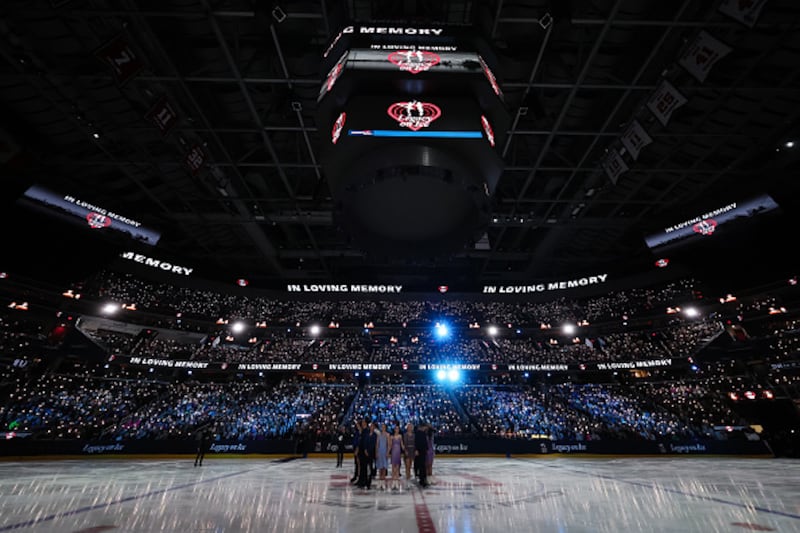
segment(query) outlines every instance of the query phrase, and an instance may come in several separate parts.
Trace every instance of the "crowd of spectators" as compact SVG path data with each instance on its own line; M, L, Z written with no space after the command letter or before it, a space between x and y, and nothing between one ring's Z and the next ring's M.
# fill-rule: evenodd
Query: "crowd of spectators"
M174 382L175 375L160 381L113 367L109 376L46 372L35 376L11 367L14 357L26 363L52 341L52 327L7 310L0 320L0 428L45 438L190 439L199 426L213 425L220 440L288 439L300 432L324 436L362 416L392 423L428 421L440 435L496 435L520 438L538 437L570 441L616 439L675 440L718 437L717 426L744 426L750 422L737 411L732 392L773 387L794 398L800 397L800 320L778 316L750 328L763 343L767 370L759 377L741 374L731 378L720 371L687 378L651 373L664 379L626 383L520 382L506 375L484 375L468 384L453 386L434 385L403 374L378 374L361 386L343 377L326 381L297 375L269 382L250 376L232 381ZM136 303L136 308L160 315L163 329L94 329L83 330L109 354L210 362L295 363L369 362L376 363L592 363L694 357L699 349L726 330L718 313L696 319L674 316L627 326L631 317L662 313L669 306L702 300L696 282L687 279L658 287L615 291L602 296L577 300L558 298L545 302L461 301L416 301L284 300L249 295L201 291L141 280L125 274L106 272L87 288L87 298ZM428 334L405 331L389 339L371 333L372 323L396 325L399 333L411 325L430 325L444 316L453 322L455 335L443 342ZM767 294L731 305L736 320L784 308L781 298ZM274 326L245 341L232 337L216 318L262 321ZM579 330L573 337L549 328L550 323L616 323L616 328ZM498 336L471 325L498 324L502 330ZM324 325L319 335L309 335L304 326L313 322ZM189 318L205 321L206 325L188 327Z
M587 413L591 418L600 421L608 430L624 437L636 436L648 440L666 439L670 440L691 439L698 437L695 429L677 415L651 402L646 398L637 398L632 396L619 385L602 384L575 384L567 383L554 386L551 392L575 410Z
M480 434L509 437L528 438L545 438L553 440L596 440L600 438L600 433L606 433L599 421L594 421L587 415L565 405L554 397L548 395L539 387L512 385L502 386L480 385L468 385L455 390L458 400L474 422Z
M257 440L296 437L300 431L325 440L341 425L350 427L355 419L367 416L390 426L426 421L436 428L437 434L448 436L494 436L575 441L618 439L649 440L679 440L720 437L714 429L723 426L745 426L750 422L737 411L729 393L744 387L758 390L753 380L743 383L741 377L681 379L664 382L607 383L467 384L453 386L425 383L368 383L359 387L354 381L324 382L288 377L278 382L250 381L218 382L171 382L137 379L116 379L54 374L31 380L8 376L4 387L9 390L0 409L1 427L41 438L97 438L118 441L137 439L191 439L199 427L211 426L220 440Z
M487 323L535 326L579 321L600 322L660 311L670 305L682 305L696 299L698 281L690 279L669 282L658 286L615 291L605 295L584 299L557 298L550 301L534 302L513 302L470 300L415 301L401 300L305 300L255 296L244 293L230 294L192 289L144 280L129 274L104 270L86 285L83 297L125 303L134 303L138 309L171 317L211 320L223 317L232 320L264 321L270 324L293 325L311 322L361 324L371 323L388 324L431 324L443 317L449 317L461 323Z
M791 319L775 323L770 324L770 328L771 333L768 339L770 351L772 355L770 360L777 361L785 361L800 360L800 320L796 319Z
M452 338L443 341L430 334L420 334L391 341L373 339L359 329L342 330L334 329L316 336L310 336L300 329L293 332L275 331L244 344L219 332L210 335L183 339L157 335L142 339L129 334L86 330L95 340L113 354L184 360L237 363L309 363L364 362L397 364L440 363L479 364L557 363L570 364L610 362L689 357L703 344L725 330L718 321L708 318L695 321L673 321L672 325L655 330L634 330L587 337L566 337L562 335L493 336L467 329L468 338L455 333Z
M360 391L354 403L352 412L355 419L369 416L371 420L387 423L387 428L397 425L403 428L408 421L416 424L424 420L435 429L437 434L452 435L461 435L469 432L469 421L459 413L448 391L442 385L408 384L373 384L365 387Z
M171 384L158 399L133 413L125 420L111 428L110 436L116 440L137 439L172 439L191 438L198 427L211 425L219 438L227 440L257 440L292 437L300 427L311 428L318 433L331 433L344 416L344 407L356 390L353 384L300 384L288 381L274 386L253 382L219 383L189 383Z
M49 331L46 324L38 320L32 320L18 313L14 317L10 314L0 314L0 356L9 357L23 357L35 354L48 344Z
M38 433L49 438L97 438L107 426L125 418L140 406L151 403L165 387L162 383L140 380L125 380L90 378L75 375L49 375L31 380L18 375L12 387L4 387L9 391L0 407L0 429L26 433Z
M732 390L739 387L728 379L717 376L717 377L692 380L676 380L664 383L634 383L631 388L637 400L650 402L674 414L697 434L706 437L714 437L715 427L724 426L738 426L747 425L747 421L732 409L729 395Z

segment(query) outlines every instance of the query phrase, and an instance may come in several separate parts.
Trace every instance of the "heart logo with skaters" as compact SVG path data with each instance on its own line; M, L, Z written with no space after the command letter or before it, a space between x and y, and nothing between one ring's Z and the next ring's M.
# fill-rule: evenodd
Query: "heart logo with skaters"
M388 60L397 66L402 70L413 74L417 74L428 70L441 62L440 56L432 52L417 50L398 50L389 54Z
M397 121L401 127L407 128L413 131L417 131L428 126L441 116L441 110L437 105L430 103L413 100L406 102L396 102L390 105L387 111L390 117Z

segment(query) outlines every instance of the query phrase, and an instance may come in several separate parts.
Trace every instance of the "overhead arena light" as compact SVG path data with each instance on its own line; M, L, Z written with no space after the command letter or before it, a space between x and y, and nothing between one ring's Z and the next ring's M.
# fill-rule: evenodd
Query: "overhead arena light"
M436 380L440 382L444 382L455 383L459 381L461 377L461 374L459 370L455 368L448 369L441 369L436 372Z
M441 322L436 322L434 329L437 339L447 339L450 335L450 330L449 326L445 323Z
M689 307L684 309L683 313L688 317L693 318L699 316L699 311L695 308L693 307Z

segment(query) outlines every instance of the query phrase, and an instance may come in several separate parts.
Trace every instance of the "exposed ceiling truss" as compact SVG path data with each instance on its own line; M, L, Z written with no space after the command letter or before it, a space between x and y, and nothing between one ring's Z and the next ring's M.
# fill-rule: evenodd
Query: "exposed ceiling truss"
M109 207L162 231L158 253L224 276L235 274L266 283L287 280L437 280L457 283L538 279L626 267L643 268L654 260L642 239L645 233L722 204L766 191L787 207L795 201L797 156L779 147L798 134L797 120L800 109L800 10L791 0L769 0L752 28L719 11L719 2L594 1L464 2L203 1L117 2L71 0L58 2L4 2L0 27L0 102L7 120L3 128L28 155L12 172L20 188L35 182ZM320 131L315 121L316 98L321 81L320 56L342 25L370 21L423 22L474 27L498 53L500 81L513 122L502 154L506 165L495 195L486 244L447 257L407 260L371 256L354 247L333 220L331 198L319 158ZM708 32L732 48L701 83L677 62L700 31ZM611 151L621 149L620 136L635 118L653 139L614 184L601 165ZM142 67L122 83L97 52L116 39L128 46ZM645 106L665 78L687 98L665 126ZM174 124L163 134L146 116L165 100L176 113ZM186 154L200 146L206 161L195 173L187 168Z

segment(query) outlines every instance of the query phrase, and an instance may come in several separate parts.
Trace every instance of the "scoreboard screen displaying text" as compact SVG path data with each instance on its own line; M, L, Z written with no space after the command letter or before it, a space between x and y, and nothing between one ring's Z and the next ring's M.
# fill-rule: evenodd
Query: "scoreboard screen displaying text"
M497 151L508 130L510 119L487 49L463 29L353 26L345 28L330 46L323 64L322 81L318 97L318 121L321 133L320 160L335 202L334 218L362 248L388 255L441 255L473 243L488 226L490 201L502 171L502 159Z
M35 185L28 188L19 200L21 205L37 210L49 216L59 216L71 223L99 232L112 232L127 236L135 241L153 246L157 244L160 238L160 233L152 229L146 227L136 220L71 195L59 194L40 186Z
M748 225L755 224L762 215L779 212L779 206L771 196L765 194L742 201L724 204L691 218L678 221L646 236L645 240L649 248L654 252L661 253L695 243L709 243L717 239L736 237L735 232L746 230Z

